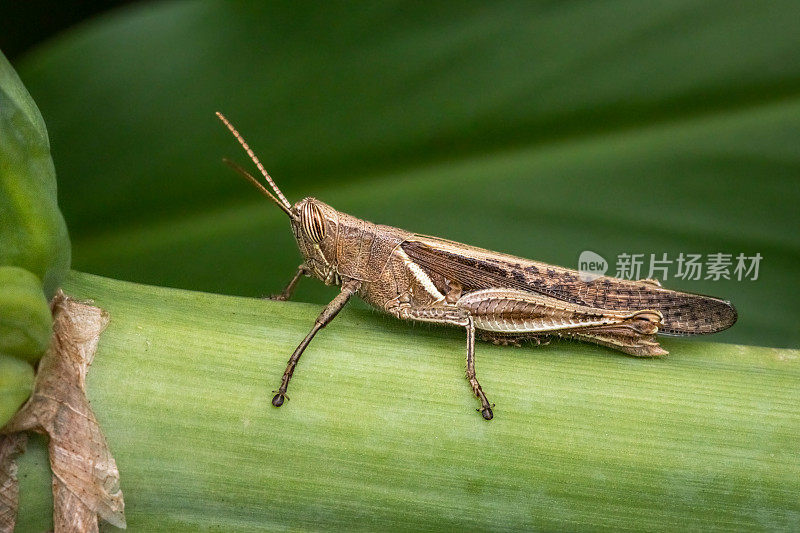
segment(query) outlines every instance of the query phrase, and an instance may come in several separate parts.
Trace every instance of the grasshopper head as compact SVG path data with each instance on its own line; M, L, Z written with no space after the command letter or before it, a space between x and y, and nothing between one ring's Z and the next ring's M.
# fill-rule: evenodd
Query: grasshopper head
M338 231L339 219L338 212L330 206L312 197L307 197L293 205L291 222L293 233L306 264L314 275L327 284L339 284L335 261L337 256L336 249L336 238Z

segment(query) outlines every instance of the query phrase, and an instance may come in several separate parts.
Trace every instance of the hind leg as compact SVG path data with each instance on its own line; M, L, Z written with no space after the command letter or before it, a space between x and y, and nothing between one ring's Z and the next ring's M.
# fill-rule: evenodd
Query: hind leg
M652 311L641 311L634 314L631 319L622 324L586 329L570 332L565 331L563 335L609 347L639 357L652 357L669 354L658 343L657 334L662 314Z

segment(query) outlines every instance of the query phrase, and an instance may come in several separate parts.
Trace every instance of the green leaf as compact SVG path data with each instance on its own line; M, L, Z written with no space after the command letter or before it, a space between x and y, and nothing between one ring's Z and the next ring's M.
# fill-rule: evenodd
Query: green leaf
M52 323L46 296L51 296L66 275L70 264L70 245L65 223L57 204L55 175L47 133L39 111L14 70L0 52L0 361L5 361L10 355L35 363L49 345ZM11 362L1 362L5 372L0 382L0 428L29 393L32 381L32 368L26 364L15 368Z
M20 267L0 266L0 354L11 355L27 360L31 363L35 363L43 355L49 344L52 333L52 318L50 308L42 290L41 282L34 274Z
M31 365L17 358L0 353L0 427L1 429L29 396L32 390L34 373Z
M120 469L131 531L262 530L299 529L334 530L665 529L721 530L740 529L792 530L800 514L799 502L800 351L671 340L663 341L671 356L657 359L633 359L596 346L566 342L516 349L481 343L476 348L478 374L490 400L496 403L495 419L487 424L474 409L478 406L464 377L465 338L462 331L401 323L377 314L348 309L316 338L302 358L288 393L292 400L278 410L270 405L271 390L278 385L288 355L308 331L320 308L314 305L255 300L144 286L73 272L66 284L67 292L77 298L93 298L111 317L87 379L88 394ZM22 531L45 530L49 487L38 444L22 460Z
M257 296L279 290L300 262L284 217L219 162L222 156L247 159L212 113L220 109L239 127L291 200L312 194L356 216L574 268L581 250L601 253L613 266L618 254L738 253L763 255L758 281L676 280L674 263L665 286L726 297L740 309L740 323L713 340L761 345L800 346L800 301L791 288L800 259L797 206L800 201L800 39L798 2L743 3L666 1L656 4L619 0L599 3L440 3L426 7L395 3L143 3L69 31L20 62L20 71L48 120L61 181L62 203L73 231L77 269L154 284ZM310 283L299 291L301 300L326 301L331 293Z
M0 266L14 266L23 268L35 274L46 295L51 297L69 270L70 262L70 244L63 218L57 204L55 175L47 132L38 109L6 58L0 52Z

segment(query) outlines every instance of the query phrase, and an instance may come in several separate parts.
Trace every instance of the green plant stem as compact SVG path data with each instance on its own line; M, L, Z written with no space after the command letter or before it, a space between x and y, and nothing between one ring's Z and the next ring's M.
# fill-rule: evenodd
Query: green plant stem
M290 529L646 529L792 529L800 518L800 443L800 351L665 339L670 356L651 360L622 356L600 347L568 342L518 349L477 345L477 371L489 399L496 403L495 421L482 421L464 377L465 344L462 332L400 323L375 313L347 309L314 340L301 361L288 392L292 400L278 410L269 404L290 353L311 327L320 306L230 297L132 284L73 272L64 289L75 298L92 298L112 316L87 379L89 397L120 469L130 530L239 531ZM49 489L39 440L21 460L22 494L20 531L42 530L46 523Z

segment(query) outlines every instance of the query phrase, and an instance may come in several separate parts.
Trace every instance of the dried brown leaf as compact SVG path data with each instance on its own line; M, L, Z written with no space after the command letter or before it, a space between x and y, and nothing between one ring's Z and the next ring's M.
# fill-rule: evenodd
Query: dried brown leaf
M91 305L72 300L60 291L53 298L54 331L52 344L39 364L32 394L28 401L3 429L4 433L35 431L49 435L49 452L53 478L54 512L54 528L57 533L71 531L98 531L97 516L118 527L125 528L123 496L119 486L119 473L104 436L87 400L85 390L85 376L94 356L100 334L109 322L105 311Z
M24 452L27 438L23 432L7 435L0 435L0 533L12 533L16 522L18 502L18 486L16 457Z

